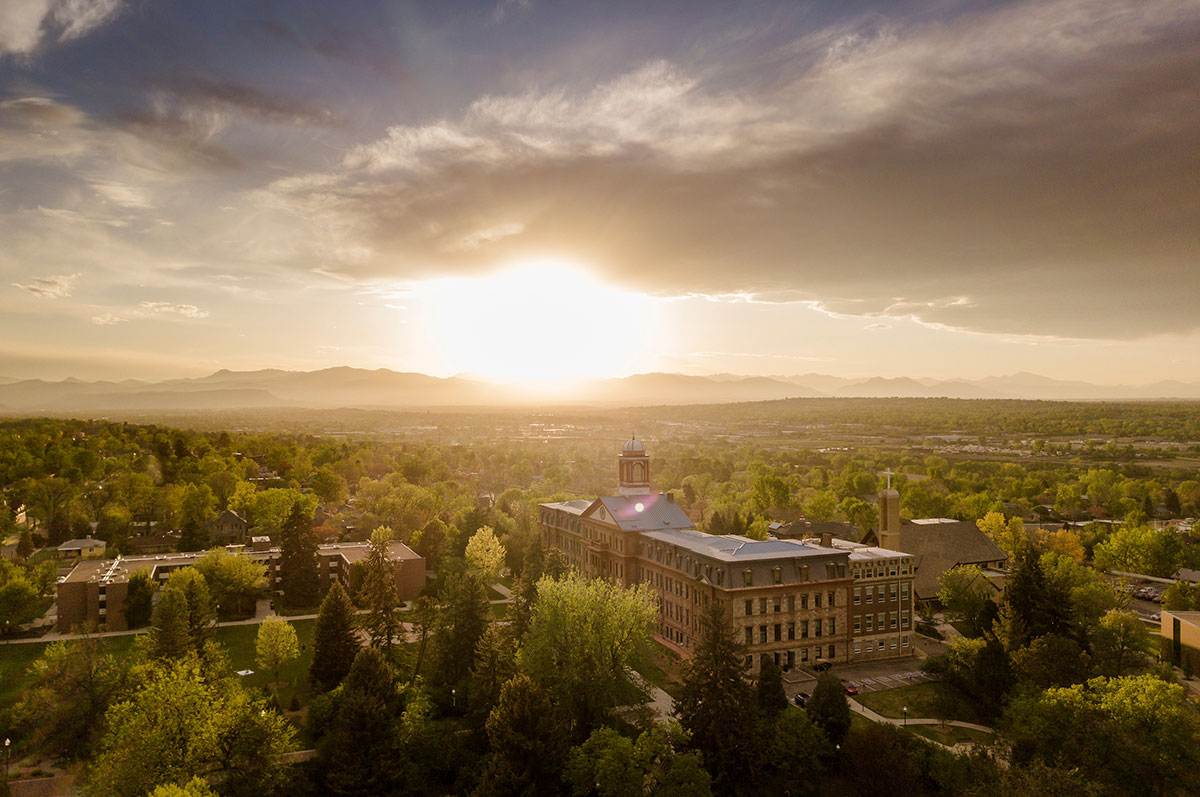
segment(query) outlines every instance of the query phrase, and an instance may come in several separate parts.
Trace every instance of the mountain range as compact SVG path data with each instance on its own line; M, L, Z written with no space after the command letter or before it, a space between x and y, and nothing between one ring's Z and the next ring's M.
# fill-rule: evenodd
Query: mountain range
M583 383L567 391L541 392L529 387L508 387L465 376L442 378L416 373L338 367L308 372L271 369L251 371L221 370L204 377L151 382L136 380L89 382L71 378L58 382L0 377L0 410L11 414L161 410L212 410L258 408L408 408L534 404L627 406L723 403L805 397L942 397L970 399L1114 400L1127 399L1200 399L1200 383L1165 381L1144 385L1102 385L1022 373L971 380L949 380L877 377L857 379L811 373L791 376L688 375L673 373L649 373Z

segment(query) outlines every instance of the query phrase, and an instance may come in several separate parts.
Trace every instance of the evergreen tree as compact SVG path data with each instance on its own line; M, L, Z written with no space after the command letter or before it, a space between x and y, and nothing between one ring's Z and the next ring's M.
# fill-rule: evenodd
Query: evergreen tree
M23 559L27 559L34 553L34 548L29 530L25 528L21 533L18 542L16 552L19 558Z
M843 688L838 678L827 673L820 676L806 707L809 714L833 745L838 745L843 741L851 725L851 711Z
M360 648L355 631L353 606L340 582L335 580L323 599L316 622L313 639L313 654L309 675L310 681L318 691L327 691L333 689L346 677Z
M787 708L788 704L783 685L781 670L771 657L763 660L757 682L757 695L759 712L770 719L779 712Z
M335 721L317 748L328 789L333 794L370 796L383 794L400 793L397 719L401 708L393 672L382 652L372 648L364 648L358 653L342 687Z
M177 590L166 590L153 610L153 627L151 634L153 655L157 658L181 658L192 649L188 631L187 618L187 602L182 592Z
M1006 591L1006 603L1015 621L1019 621L1031 639L1048 634L1058 634L1064 636L1074 636L1074 629L1069 617L1071 603L1069 594L1061 585L1047 578L1036 551L1030 546L1026 546L1020 552Z
M362 593L368 612L364 620L364 626L368 633L371 647L381 649L390 653L394 639L401 627L397 613L400 602L395 580L394 568L388 557L388 547L393 537L393 531L384 525L372 532L368 556L365 563Z
M150 622L152 614L152 599L156 586L146 570L137 570L129 577L125 605L125 618L128 629L140 628Z
M701 634L692 658L686 663L680 699L676 702L676 713L683 728L690 733L693 748L702 754L703 760L714 781L713 786L716 793L748 794L753 792L753 779L757 754L751 731L757 724L757 702L755 693L746 679L747 666L743 647L735 638L731 624L722 605L714 600L703 614Z
M214 619L214 611L209 591L203 575L193 567L184 567L172 573L163 586L164 591L179 591L185 598L187 630L192 649L199 653L212 634Z
M498 703L487 719L486 728L492 751L476 795L530 795L558 793L564 765L566 731L558 721L558 713L548 695L524 674L519 674L502 686Z
M300 501L296 501L281 529L280 538L280 557L278 565L284 604L290 608L305 608L315 606L318 602L320 595L319 559L317 553L317 540L311 529L311 517L305 511Z
M475 651L480 639L490 623L491 614L485 587L477 577L470 573L448 577L440 596L442 607L434 641L434 665L431 682L446 692L455 689L461 692L474 661Z
M515 668L515 651L511 639L498 624L490 624L480 638L475 651L475 664L471 671L471 688L469 694L470 714L483 722L498 702L502 687L512 675Z

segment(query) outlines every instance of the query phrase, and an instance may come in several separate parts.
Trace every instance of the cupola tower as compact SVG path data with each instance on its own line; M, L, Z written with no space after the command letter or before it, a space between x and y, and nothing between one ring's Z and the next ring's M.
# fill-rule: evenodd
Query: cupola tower
M630 440L625 442L622 448L622 453L618 460L618 493L623 496L646 495L650 493L649 469L649 457L642 442L633 435Z

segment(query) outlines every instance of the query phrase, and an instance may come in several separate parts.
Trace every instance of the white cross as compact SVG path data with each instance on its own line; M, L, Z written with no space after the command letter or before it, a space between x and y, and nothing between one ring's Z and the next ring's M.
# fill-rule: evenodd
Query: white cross
M889 469L884 472L887 477L887 489L891 490L891 477L894 473Z

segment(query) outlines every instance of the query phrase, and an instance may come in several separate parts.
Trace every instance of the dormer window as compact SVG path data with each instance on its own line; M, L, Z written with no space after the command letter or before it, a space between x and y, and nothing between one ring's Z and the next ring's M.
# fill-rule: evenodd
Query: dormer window
M775 566L773 569L773 584L782 584L782 568L779 566Z
M753 570L748 568L743 571L743 586L748 587L753 586Z

